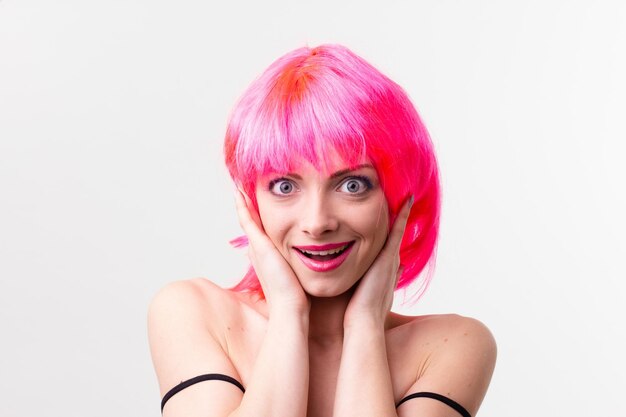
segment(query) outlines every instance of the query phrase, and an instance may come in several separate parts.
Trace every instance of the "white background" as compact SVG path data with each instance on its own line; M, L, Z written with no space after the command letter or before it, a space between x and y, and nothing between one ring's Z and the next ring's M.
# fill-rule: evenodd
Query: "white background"
M146 309L153 294L168 281L203 276L225 285L234 284L245 268L245 254L230 248L227 241L239 234L231 188L220 150L228 111L250 81L279 56L297 47L329 42L346 44L405 88L421 112L436 145L443 178L443 217L437 271L432 286L419 303L403 311L410 314L454 312L478 318L491 328L499 344L499 357L492 384L481 409L480 416L624 416L625 336L624 326L626 199L624 189L626 146L626 5L618 1L313 1L55 1L1 0L0 9L0 416L158 416L160 399L146 339Z

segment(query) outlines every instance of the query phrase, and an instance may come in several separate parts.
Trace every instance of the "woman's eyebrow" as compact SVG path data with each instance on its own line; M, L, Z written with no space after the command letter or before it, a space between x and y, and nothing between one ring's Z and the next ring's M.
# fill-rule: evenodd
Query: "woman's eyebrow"
M364 168L372 168L373 170L373 165L369 164L361 164L349 168L343 169L332 174L331 174L329 178L332 179L342 176L353 171L355 171ZM302 180L302 178L299 174L295 173L287 173L286 176L296 178L294 179Z
M341 170L334 173L329 178L333 179L344 175L353 171L355 171L364 168L372 168L374 167L370 164L361 164L356 166Z

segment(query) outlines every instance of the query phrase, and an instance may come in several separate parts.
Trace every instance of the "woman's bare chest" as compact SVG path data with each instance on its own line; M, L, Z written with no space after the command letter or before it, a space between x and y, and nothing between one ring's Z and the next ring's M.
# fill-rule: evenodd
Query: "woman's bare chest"
M309 373L308 390L309 394L308 403L308 417L325 416L332 415L332 411L341 363L342 353L342 340L331 342L310 342L308 352ZM227 352L245 387L250 380L253 372L266 334L267 320L263 318L253 316L229 325L226 329ZM402 337L398 337L398 333L390 332L387 337L387 355L394 395L399 400L415 380L415 372L409 352L410 348ZM352 381L358 385L364 381ZM289 344L289 339L283 342Z

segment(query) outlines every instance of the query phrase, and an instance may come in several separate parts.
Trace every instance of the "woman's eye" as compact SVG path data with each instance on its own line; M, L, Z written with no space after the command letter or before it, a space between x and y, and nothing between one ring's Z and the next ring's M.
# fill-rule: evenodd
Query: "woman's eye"
M271 182L269 187L271 192L278 195L286 195L292 193L294 190L294 185L291 181L284 179L280 179Z
M340 191L349 193L350 194L359 194L364 192L371 188L371 186L366 179L362 178L349 178L340 185Z

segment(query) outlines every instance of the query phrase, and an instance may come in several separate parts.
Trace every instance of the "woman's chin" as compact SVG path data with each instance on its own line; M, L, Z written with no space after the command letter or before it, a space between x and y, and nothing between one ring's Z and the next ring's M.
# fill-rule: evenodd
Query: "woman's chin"
M335 283L321 282L301 282L304 290L309 296L319 298L330 298L339 296L347 292L352 286L350 285L332 285Z
M341 292L336 292L328 290L308 291L304 291L310 296L316 298L330 298L335 297L342 294Z

